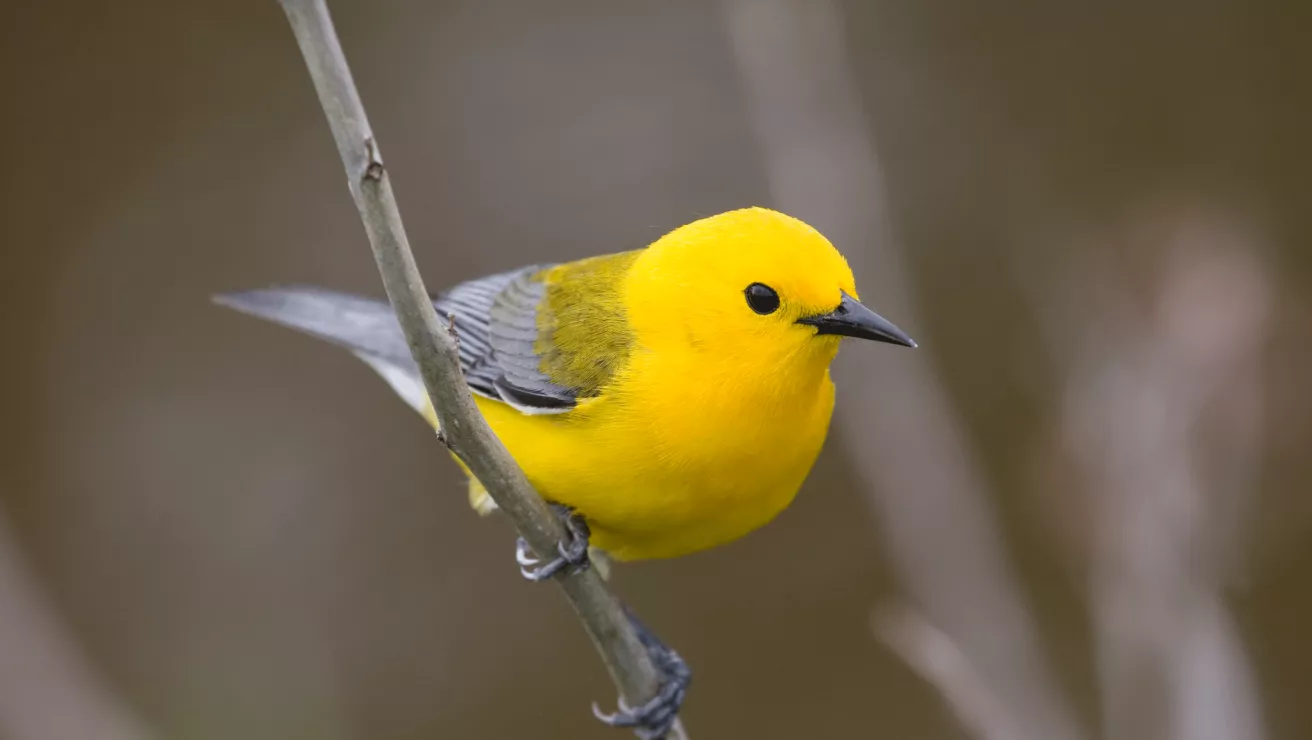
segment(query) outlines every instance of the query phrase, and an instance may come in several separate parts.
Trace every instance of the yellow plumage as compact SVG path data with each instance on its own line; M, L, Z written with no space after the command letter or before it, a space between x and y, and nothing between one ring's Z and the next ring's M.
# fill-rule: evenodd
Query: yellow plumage
M912 345L905 335L857 303L852 275L844 259L822 235L800 221L767 209L751 208L710 217L675 230L643 250L509 273L458 286L436 303L456 316L467 375L488 423L545 499L572 507L592 528L592 545L619 560L678 556L734 540L770 521L792 501L822 447L835 402L828 370L843 334ZM342 318L315 314L283 293L277 308L268 307L271 291L222 298L225 303L345 344L381 372L433 424L432 408L403 380L408 367L371 325L340 329ZM471 504L483 511L492 508L480 486L471 480ZM358 306L337 313L359 316Z

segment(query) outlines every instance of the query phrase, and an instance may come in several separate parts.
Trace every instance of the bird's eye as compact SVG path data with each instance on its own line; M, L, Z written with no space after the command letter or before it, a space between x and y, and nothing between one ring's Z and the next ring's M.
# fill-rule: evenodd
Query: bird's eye
M776 291L762 283L753 283L745 289L746 300L750 308L757 313L763 315L771 314L780 307L780 299Z

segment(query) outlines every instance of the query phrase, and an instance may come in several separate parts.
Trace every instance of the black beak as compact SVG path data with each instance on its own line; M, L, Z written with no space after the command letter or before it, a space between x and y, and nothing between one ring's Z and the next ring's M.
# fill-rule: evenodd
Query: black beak
M835 310L825 314L800 318L797 323L815 326L817 330L817 335L837 335L868 339L915 348L917 343L890 322L878 315L844 292L841 292L841 302Z

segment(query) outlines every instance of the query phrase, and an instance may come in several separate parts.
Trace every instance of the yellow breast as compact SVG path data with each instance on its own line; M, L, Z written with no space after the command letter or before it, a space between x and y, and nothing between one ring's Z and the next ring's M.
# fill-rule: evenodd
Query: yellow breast
M806 373L749 382L730 368L680 367L682 361L696 358L637 356L614 393L588 400L566 415L523 415L496 401L477 399L489 423L545 499L571 506L585 516L593 530L593 544L620 560L672 557L730 542L767 523L792 501L823 445L833 407L834 389L823 366Z

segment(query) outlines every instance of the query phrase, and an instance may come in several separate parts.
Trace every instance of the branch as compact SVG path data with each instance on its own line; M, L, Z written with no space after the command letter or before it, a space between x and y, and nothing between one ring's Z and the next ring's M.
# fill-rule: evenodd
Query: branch
M537 554L552 553L567 533L481 416L463 377L455 342L442 325L425 288L406 237L390 181L324 0L280 0L305 60L347 173L349 187L363 221L385 288L420 372L448 446L462 459ZM610 593L594 568L556 578L580 618L626 704L639 707L655 696L660 684L659 675L617 599ZM672 737L683 737L682 727L676 724Z
M877 609L873 614L871 624L876 635L914 671L938 690L966 733L977 740L1014 740L1022 736L1009 715L1008 711L951 637L937 628L908 606L894 605Z
M1258 690L1239 630L1224 600L1225 579L1239 555L1240 531L1254 495L1251 474L1261 453L1262 347L1268 332L1271 280L1252 243L1240 231L1214 215L1171 210L1132 223L1129 236L1140 251L1162 246L1168 258L1140 312L1125 292L1126 274L1100 265L1079 274L1095 298L1080 304L1082 318L1063 327L1081 338L1067 383L1063 422L1068 455L1086 477L1091 506L1090 597L1105 733L1120 740L1173 738L1255 740L1265 737ZM1045 304L1041 310L1074 315L1069 306Z
M104 682L58 614L51 607L13 538L3 511L0 511L0 655L6 656L0 663L0 736L38 740L80 737L104 740L149 740L152 735L131 708Z

